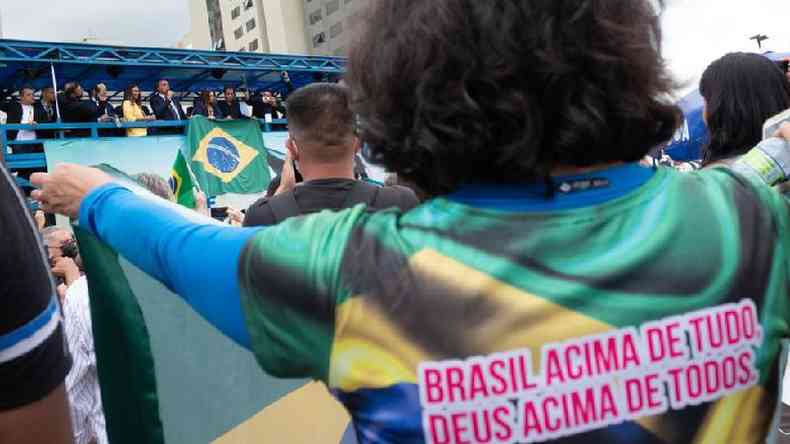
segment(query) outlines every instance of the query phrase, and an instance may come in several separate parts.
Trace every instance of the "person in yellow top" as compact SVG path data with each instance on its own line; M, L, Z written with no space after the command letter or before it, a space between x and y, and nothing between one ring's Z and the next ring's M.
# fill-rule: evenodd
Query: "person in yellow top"
M133 84L126 89L122 106L124 121L131 122L142 120L148 121L155 120L155 116L146 114L143 109L141 102L141 95L139 87ZM147 128L127 128L127 137L134 137L147 136L148 132Z

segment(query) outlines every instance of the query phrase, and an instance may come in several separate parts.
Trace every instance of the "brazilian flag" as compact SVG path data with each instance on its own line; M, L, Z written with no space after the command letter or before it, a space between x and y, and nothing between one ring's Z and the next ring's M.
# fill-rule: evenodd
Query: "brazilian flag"
M266 189L270 181L270 175L267 160L267 156L259 124L253 120L214 121L201 116L196 116L190 120L187 135L188 158L195 177L203 191L210 197L229 193L246 194L260 193Z
M114 444L210 444L273 443L304 444L350 444L350 416L322 384L306 380L277 379L263 372L252 354L223 335L195 312L177 295L129 262L87 231L74 226L88 280L97 367L109 441ZM105 165L100 167L118 182L140 196L164 208L173 209L200 224L219 223L183 207L157 198L119 171Z
M196 201L194 193L194 186L190 171L184 158L183 154L179 151L175 162L172 168L170 179L170 186L176 198L177 203L188 208L192 209L196 208Z

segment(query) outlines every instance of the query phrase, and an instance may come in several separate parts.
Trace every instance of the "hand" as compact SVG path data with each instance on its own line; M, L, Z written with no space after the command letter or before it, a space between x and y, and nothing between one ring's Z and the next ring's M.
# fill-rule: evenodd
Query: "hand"
M66 286L69 286L80 277L80 272L78 267L73 259L68 257L60 257L56 259L52 269L53 274L64 279Z
M64 284L59 284L56 289L60 304L63 305L65 301L66 293L68 289L68 286Z
M98 169L72 164L61 164L51 173L34 173L31 177L31 183L38 188L31 193L31 197L39 202L45 212L60 214L74 218L78 216L81 203L85 196L95 189L112 181L111 177Z
M208 201L206 195L200 191L194 192L196 204L195 211L201 214L206 215L210 217L210 211L208 207Z
M787 123L782 124L778 131L774 134L774 137L777 137L785 139L786 141L790 141L790 122L785 122Z
M228 217L230 225L235 226L242 226L244 222L245 216L241 211L234 208L228 208Z
M292 155L289 148L286 152L286 156L281 174L281 182L275 194L275 196L292 190L296 185L296 178L295 171L293 165Z
M40 232L44 227L45 229L46 221L46 216L44 212L40 210L37 210L34 215L34 219L36 223L37 228Z

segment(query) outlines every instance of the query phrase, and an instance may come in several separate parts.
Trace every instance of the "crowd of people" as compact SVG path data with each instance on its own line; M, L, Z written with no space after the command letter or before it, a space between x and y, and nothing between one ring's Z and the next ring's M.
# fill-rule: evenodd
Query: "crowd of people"
M269 193L235 219L237 227L198 223L153 200L140 198L100 170L70 164L32 178L42 210L66 215L151 276L157 277L220 331L255 355L262 369L276 376L321 380L350 412L360 443L565 442L648 443L759 442L775 431L781 340L790 336L790 199L776 190L790 179L790 122L766 139L761 133L764 120L790 107L790 75L761 55L734 53L712 63L700 81L710 139L698 163L668 169L645 157L672 137L682 115L669 98L676 87L661 58L659 12L651 0L582 0L471 2L459 0L382 0L375 3L350 55L345 85L315 84L291 93L285 104L289 120L286 162ZM50 251L46 255L7 173L1 202L14 202L12 211L0 212L0 241L10 249L0 266L0 346L0 422L0 442L64 443L86 428L67 418L69 360L51 298L59 293L69 334L69 300L85 279L61 253L72 241L59 231L44 231ZM360 151L414 189L395 185L377 189L356 179L354 157ZM203 93L193 112L215 119L242 117L231 87L220 101L212 92ZM188 116L163 79L150 101L155 119L184 119ZM146 119L137 87L128 88L123 113ZM163 199L174 200L162 178L143 176L137 180ZM252 101L253 114L279 112L280 104L265 94ZM27 90L14 115L44 116ZM233 273L220 274L202 257L185 251L204 251L214 263L235 264ZM82 95L78 84L63 91L73 102ZM85 377L82 393L95 394L96 381ZM100 110L104 88L95 87L93 105ZM49 280L50 267L64 281L60 290ZM21 329L40 338L34 343L19 341ZM29 427L36 421L52 421L46 432ZM23 251L43 251L16 264ZM83 313L87 296L74 296ZM73 356L82 346L68 340Z
M62 123L91 123L186 120L193 116L201 115L211 119L242 119L257 118L268 122L286 117L285 101L294 88L287 72L282 72L281 77L285 93L275 93L269 89L252 94L247 89L240 98L233 86L224 87L221 97L212 90L201 91L192 106L185 107L170 88L170 82L166 79L161 79L156 82L154 90L145 104L138 84L129 84L123 93L123 101L116 106L112 102L106 85L98 83L86 94L79 82L68 82L57 95L52 87L44 87L36 100L34 88L25 86L19 90L17 99L0 103L0 122L11 124L42 124L58 122L58 113ZM55 131L28 130L10 131L7 138L12 141L55 138ZM147 128L129 128L124 131L112 129L103 129L98 132L103 136L146 136L149 132ZM13 145L13 153L19 154L41 151L39 144ZM84 137L90 134L88 130L71 130L64 133L66 137ZM178 132L183 130L177 129L156 129L160 133Z

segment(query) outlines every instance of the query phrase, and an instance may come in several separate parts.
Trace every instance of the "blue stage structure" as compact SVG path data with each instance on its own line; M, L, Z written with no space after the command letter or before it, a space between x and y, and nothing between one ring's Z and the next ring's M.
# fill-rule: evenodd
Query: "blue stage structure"
M225 86L278 90L284 88L279 74L286 70L297 88L321 79L334 80L341 76L345 68L345 58L329 57L174 49L112 46L85 44L41 42L0 39L0 86L7 94L26 84L38 89L52 84L51 73L53 67L59 83L79 80L85 88L100 83L105 83L110 91L122 91L131 83L138 83L142 91L151 92L158 78L169 78L172 90L184 93L193 93L209 89L220 89Z
M294 87L298 88L316 81L336 81L345 70L345 58L329 57L155 48L113 46L86 44L6 40L0 39L0 101L10 98L23 86L28 85L38 90L54 84L58 90L65 82L79 81L86 90L99 83L105 84L116 101L128 85L137 84L145 96L153 92L157 79L164 78L170 81L171 89L183 98L207 90L220 90L226 86L256 91L267 90L285 93L286 86L280 75L287 71ZM106 123L66 123L31 125L0 125L0 159L12 170L36 168L46 169L46 160L43 153L27 154L8 154L8 145L39 144L42 141L8 141L7 132L22 129L55 130L58 137L63 137L64 130L89 130L92 138L98 137L100 129L182 127L187 123L182 121L156 121L152 122ZM273 125L287 125L286 120L268 122L261 121L262 131L270 131Z

